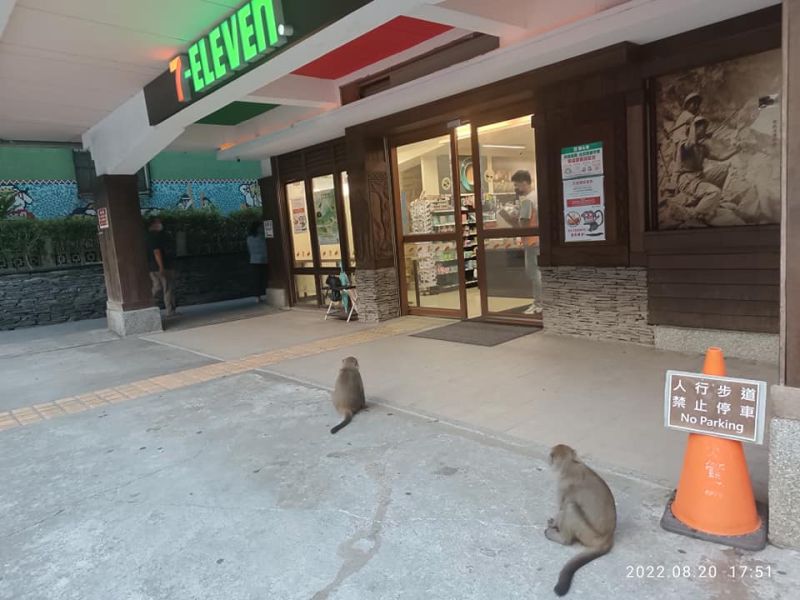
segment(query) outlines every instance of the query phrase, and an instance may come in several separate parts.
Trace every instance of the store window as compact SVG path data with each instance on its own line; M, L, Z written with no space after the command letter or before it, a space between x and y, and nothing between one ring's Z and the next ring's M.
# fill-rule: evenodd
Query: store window
M287 209L291 219L291 234L293 254L293 265L297 268L313 267L313 258L306 201L305 184L301 181L286 184L286 195Z
M398 183L403 231L404 234L441 234L455 231L455 224L450 147L450 136L443 136L397 147L397 161Z
M531 275L532 264L526 260L524 243L520 237L506 237L485 240L487 309L491 313L518 316L532 313L531 306L536 293L534 289L534 279Z
M320 260L320 267L325 268L339 267L341 260L341 250L336 198L333 175L312 178L312 189L317 242Z
M308 274L298 274L294 276L295 280L296 303L299 304L316 305L318 302L315 276Z
M460 306L459 287L459 266L456 243L451 241L431 241L431 242L404 243L405 272L408 306L429 308L458 310Z
M495 123L477 128L481 164L483 225L484 229L501 229L538 227L534 138L529 115L521 118Z
M488 313L516 317L528 316L542 317L542 285L539 267L538 206L534 136L530 115L477 127L481 180L481 202L483 225L481 240L483 245L486 277L483 290Z

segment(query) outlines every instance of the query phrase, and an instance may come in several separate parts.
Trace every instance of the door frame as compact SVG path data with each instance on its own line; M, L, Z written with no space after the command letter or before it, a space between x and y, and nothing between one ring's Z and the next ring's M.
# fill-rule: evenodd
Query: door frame
M322 267L319 251L319 241L316 223L316 213L314 205L312 179L333 175L334 189L341 261L345 272L352 277L354 268L350 266L349 246L342 183L342 174L348 170L338 163L332 172L313 174L306 171L303 177L280 182L279 191L279 200L287 211L288 217L286 221L288 230L287 234L289 257L289 298L290 306L298 305L297 287L295 281L295 275L314 275L317 308L324 306L321 278L331 274L340 274L340 269L336 267ZM305 201L313 267L295 267L294 244L291 209L288 205L287 186L299 182L304 183Z
M512 315L488 311L488 295L485 240L494 239L540 236L541 227L531 228L488 230L484 228L482 199L483 191L483 179L480 170L480 147L478 135L478 127L530 115L531 136L535 146L535 131L533 127L533 114L530 106L516 106L512 114L504 113L503 117L496 111L492 111L467 123L458 121L451 127L441 124L433 125L387 138L389 144L392 190L395 215L396 250L398 261L401 314L468 319L468 307L464 256L463 213L461 209L461 185L458 169L458 149L457 128L463 125L470 126L470 146L474 177L473 189L475 205L477 240L476 257L478 265L478 284L481 314L472 319L495 322L541 326L541 317ZM397 147L445 135L450 136L450 167L453 186L453 203L456 227L454 233L438 234L404 234L397 157ZM405 243L436 241L455 241L459 273L459 291L460 307L456 309L410 306L408 302L408 287L405 275Z
M441 123L401 135L387 138L390 156L389 165L391 178L394 211L396 250L398 261L398 277L400 293L401 314L436 317L465 319L467 314L463 248L463 236L460 203L460 184L455 174L457 168L454 158L457 143L455 129ZM453 183L453 205L455 225L455 231L443 233L416 233L406 234L403 229L403 220L400 190L400 177L397 158L397 147L443 136L449 136L449 148L451 179ZM408 300L408 286L405 274L406 265L405 254L405 244L421 242L455 242L458 271L459 308L453 309L430 307L410 306Z

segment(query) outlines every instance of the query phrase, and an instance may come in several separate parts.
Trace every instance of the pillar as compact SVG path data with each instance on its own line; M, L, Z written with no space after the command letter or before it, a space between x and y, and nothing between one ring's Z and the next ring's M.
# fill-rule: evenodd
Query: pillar
M771 542L779 546L800 548L800 504L796 501L800 496L800 441L800 239L796 232L800 224L800 170L793 168L800 160L800 0L783 0L783 30L782 39L783 61L782 126L782 210L781 233L781 308L780 383L771 389L772 417L770 423L770 461L769 494L770 511L769 536Z
M275 177L271 175L259 179L259 183L262 201L263 218L266 232L271 229L271 236L267 235L266 241L269 270L266 294L266 301L269 305L284 308L289 307L289 283L290 269L287 261L289 257L288 244L285 233L291 230L291 223L278 193L277 182Z
M148 270L144 229L139 205L137 179L136 175L105 175L98 178L99 186L95 204L98 212L99 236L107 294L107 316L109 329L122 336L162 331L160 311L154 304Z
M383 321L400 316L400 296L394 237L394 207L390 190L390 168L382 137L369 136L358 130L348 130L346 137L348 160L348 174L353 232L356 260L355 282L357 287L359 318L367 322Z

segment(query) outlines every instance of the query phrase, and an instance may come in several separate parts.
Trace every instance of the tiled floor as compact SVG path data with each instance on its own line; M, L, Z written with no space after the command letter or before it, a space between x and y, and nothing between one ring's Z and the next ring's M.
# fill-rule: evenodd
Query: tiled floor
M396 320L376 327L356 329L352 332L328 338L312 341L231 360L219 362L148 378L36 405L0 412L0 431L20 426L30 425L47 419L83 411L105 405L143 397L158 391L179 389L191 385L270 366L283 361L295 359L371 342L383 337L407 334L424 328L424 322L412 320ZM227 323L228 328L233 324Z

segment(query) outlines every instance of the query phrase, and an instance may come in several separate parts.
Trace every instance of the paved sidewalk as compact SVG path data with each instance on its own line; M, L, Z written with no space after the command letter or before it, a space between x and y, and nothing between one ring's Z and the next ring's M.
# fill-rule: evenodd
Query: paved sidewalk
M0 523L0 600L278 599L283 600L444 599L548 599L560 568L578 549L557 546L543 538L544 524L555 508L554 483L541 456L534 451L375 406L334 437L326 431L337 419L323 390L251 372L149 396L0 433L0 502L4 517ZM657 524L669 490L656 485L604 472L615 494L620 517L614 551L578 572L569 597L579 599L789 599L800 586L799 554L770 547L758 554L740 554L722 547L666 533Z

